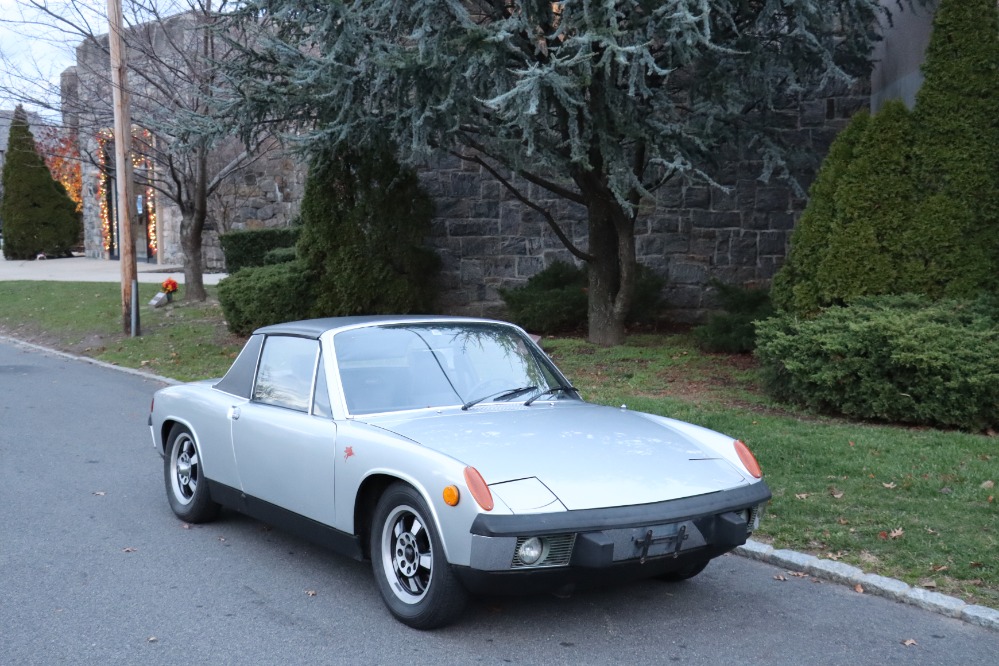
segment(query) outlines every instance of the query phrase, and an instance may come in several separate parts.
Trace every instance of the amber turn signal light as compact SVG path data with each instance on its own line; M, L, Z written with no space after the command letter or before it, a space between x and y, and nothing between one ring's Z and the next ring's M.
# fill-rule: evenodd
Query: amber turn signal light
M762 471L755 457L746 445L739 440L734 440L734 446L739 457L743 464L753 477L758 478L762 478Z
M460 497L459 489L455 485L450 485L443 489L443 499L446 504L453 507L458 504Z

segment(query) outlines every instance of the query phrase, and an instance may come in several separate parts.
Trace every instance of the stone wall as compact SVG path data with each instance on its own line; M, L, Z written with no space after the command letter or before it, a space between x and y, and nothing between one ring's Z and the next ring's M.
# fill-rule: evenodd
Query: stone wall
M643 211L636 226L636 253L640 262L667 279L665 294L672 321L691 322L700 320L716 303L708 283L712 279L743 285L767 285L783 262L791 232L806 202L787 183L759 181L762 164L747 160L731 162L725 173L714 175L728 191L704 186L664 187ZM479 168L451 158L421 172L422 182L437 204L430 243L443 258L441 308L448 313L502 317L504 307L497 288L517 287L555 260L574 260L540 215L520 204L505 188ZM806 188L835 136L855 112L868 104L867 87L837 90L827 98L804 103L799 113L788 113L782 120L792 138L813 159L802 167L800 180ZM586 249L586 210L523 182L530 198L549 209L574 243Z

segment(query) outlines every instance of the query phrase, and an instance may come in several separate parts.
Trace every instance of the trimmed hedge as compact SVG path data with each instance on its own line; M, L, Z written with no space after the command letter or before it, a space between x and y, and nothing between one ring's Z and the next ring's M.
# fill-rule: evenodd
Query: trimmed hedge
M547 334L578 331L586 326L588 306L587 294L588 282L586 269L561 261L555 261L545 269L531 277L525 286L509 289L500 289L499 292L508 309L510 319L525 329L538 334ZM661 294L665 281L640 263L637 267L636 283L631 310L627 319L628 323L652 323L661 311L662 300Z
M837 413L857 418L978 430L999 427L999 309L994 299L929 301L924 297L910 295L862 298L846 307L830 307L809 320L785 314L757 324L757 355L763 366L767 390L779 400L798 403L818 411Z
M298 240L301 229L297 226L233 231L221 235L219 240L224 254L227 271L232 274L244 268L267 265L268 261L267 256L270 251L280 248L294 248Z
M300 260L277 264L243 269L221 280L218 287L218 297L230 331L239 335L248 335L257 328L271 324L308 318L310 305L314 300L314 282Z

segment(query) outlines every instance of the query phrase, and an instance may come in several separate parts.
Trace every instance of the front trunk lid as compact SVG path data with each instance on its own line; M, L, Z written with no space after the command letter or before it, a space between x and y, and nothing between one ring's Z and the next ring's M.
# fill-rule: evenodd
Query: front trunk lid
M634 412L572 401L558 401L531 405L492 405L432 414L386 415L370 418L367 422L398 434L477 468L490 485L534 477L551 490L568 510L576 510L649 503L714 492L748 482L736 467L700 446L693 437Z

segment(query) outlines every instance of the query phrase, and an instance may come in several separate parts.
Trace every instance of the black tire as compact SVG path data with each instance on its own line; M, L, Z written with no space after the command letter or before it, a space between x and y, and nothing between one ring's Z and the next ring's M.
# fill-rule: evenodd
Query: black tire
M701 573L707 566L710 560L705 560L692 562L679 569L662 574L658 578L663 581L670 582L677 582L690 579Z
M219 505L211 500L206 478L204 476L199 451L192 433L186 426L174 425L170 432L167 442L164 459L164 477L167 495L171 509L181 519L190 523L208 522L216 518L220 509Z
M407 484L397 483L388 488L378 501L373 516L370 533L370 549L374 578L385 603L392 615L408 626L423 630L437 628L453 622L464 608L467 598L466 592L454 575L445 557L438 532L424 501L417 491Z

